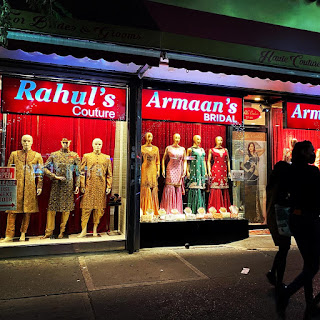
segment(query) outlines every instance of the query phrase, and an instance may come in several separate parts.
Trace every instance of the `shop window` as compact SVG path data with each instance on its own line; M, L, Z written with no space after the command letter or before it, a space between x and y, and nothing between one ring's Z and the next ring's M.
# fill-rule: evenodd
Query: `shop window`
M2 130L2 167L9 166L15 167L17 183L17 201L15 210L0 211L0 236L6 240L0 242L0 247L8 244L21 245L27 242L19 241L20 234L25 236L28 244L68 243L88 241L99 241L125 239L126 231L127 132L126 109L126 89L101 86L34 80L26 84L24 79L8 78L2 80L2 112L1 116ZM107 111L115 110L115 117L108 118ZM107 102L113 101L108 108L102 105L102 98ZM29 146L24 145L24 136L29 142ZM106 98L108 90L114 95ZM21 89L22 84L25 90L23 95ZM34 98L32 102L28 101L28 97ZM55 98L56 105L51 104ZM73 109L78 106L75 114ZM14 97L20 98L14 101ZM122 115L118 117L117 112Z
M198 95L151 90L144 90L142 102L142 156L141 179L140 208L140 222L145 223L156 223L174 221L227 219L245 219L244 192L244 172L243 165L244 153L242 149L244 145L244 128L242 124L242 99L238 98Z

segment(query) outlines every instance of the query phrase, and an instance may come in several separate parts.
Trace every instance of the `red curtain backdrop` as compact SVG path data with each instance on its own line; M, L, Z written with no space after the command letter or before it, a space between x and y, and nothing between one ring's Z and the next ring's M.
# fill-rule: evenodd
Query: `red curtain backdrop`
M220 136L223 138L223 146L225 146L226 140L226 127L221 125L215 125L192 123L187 123L144 120L142 122L142 144L146 143L144 137L147 132L151 132L153 135L153 140L152 144L159 148L160 157L161 161L166 147L173 144L173 136L175 133L179 133L181 138L179 145L185 148L186 150L193 145L193 135L201 135L201 147L206 151L206 160L210 148L215 147L215 137ZM159 186L159 202L161 202L162 192L165 184L165 180L162 176L162 170L161 175L158 180Z
M30 134L33 138L33 144L32 149L42 155L44 163L48 158L51 153L61 148L60 142L62 138L67 138L71 140L70 150L78 153L81 159L84 153L92 152L92 140L95 138L101 138L103 142L102 152L109 155L113 159L115 143L115 134L116 122L103 120L46 116L24 115L8 115L7 119L6 158L6 164L12 150L13 151L22 149L21 142L21 137L25 134ZM39 213L32 213L30 224L27 235L43 235L45 230L47 206L49 200L51 181L45 176L42 194L38 197L39 205ZM72 234L77 233L81 231L80 220L81 222L81 213L80 206L81 194L75 195L75 209L70 215L66 230L67 233ZM98 232L104 232L108 229L110 219L109 210L106 209L106 214L102 217L99 225ZM0 218L0 236L4 236L6 225L6 214L1 211ZM18 235L22 217L17 214L16 227L16 235ZM60 213L57 213L56 220L56 234L59 230L60 220ZM92 231L92 216L88 224L88 230Z
M307 140L311 141L315 149L320 148L320 135L318 130L289 129L283 129L283 109L273 109L272 112L273 141L273 152L272 156L273 162L273 166L277 162L283 159L283 148L290 148L290 143L292 138L296 138L299 141Z

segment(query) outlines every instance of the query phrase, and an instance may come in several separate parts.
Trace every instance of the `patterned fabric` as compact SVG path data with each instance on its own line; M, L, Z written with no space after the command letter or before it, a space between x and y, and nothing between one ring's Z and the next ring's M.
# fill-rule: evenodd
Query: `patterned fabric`
M43 181L43 160L40 154L32 150L27 151L21 150L13 151L10 156L8 162L8 166L15 166L16 170L17 186L17 210L13 211L7 211L14 213L30 213L39 211L38 206L37 193L37 189L42 189ZM38 176L38 180L37 187L35 180Z
M228 153L226 149L225 148L221 149L211 148L212 154L212 158L214 162L211 168L211 188L222 189L224 189L229 188L228 183L227 173ZM222 151L224 152L219 152L218 150Z
M80 187L80 157L76 152L72 152L68 150L64 152L62 148L61 150L52 153L46 162L44 166L44 174L50 177L52 180L50 196L48 210L61 212L70 211L74 210L74 172L76 177L75 182L75 187ZM55 179L55 175L64 177L67 179L63 181Z
M166 210L166 213L170 213L172 209L177 209L181 214L183 211L183 206L182 195L184 192L182 176L183 175L185 156L185 148L179 147L167 146L167 154L170 160L169 161L166 170L165 186L163 191L161 203L160 207Z
M153 209L154 214L158 215L159 204L158 193L157 168L160 164L160 160L159 151L158 147L154 146L149 147L142 145L141 150L143 161L141 168L141 182L140 203L140 207L145 215L148 209Z
M191 209L194 215L200 207L205 207L205 197L204 193L205 185L205 163L204 165L205 157L205 152L203 148L199 148L191 147L191 154L192 160L190 160L190 177L188 197L188 205Z
M82 199L80 207L84 209L104 209L106 206L106 188L111 190L112 182L112 167L111 163L110 156L105 154L92 152L90 153L84 154L81 164L81 188L85 188L85 192Z

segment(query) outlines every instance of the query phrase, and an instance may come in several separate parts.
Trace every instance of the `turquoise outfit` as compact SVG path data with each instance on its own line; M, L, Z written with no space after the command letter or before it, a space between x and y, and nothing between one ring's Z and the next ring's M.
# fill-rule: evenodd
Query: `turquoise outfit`
M191 156L189 171L190 169L190 180L188 186L189 190L188 195L188 205L191 209L194 214L198 213L197 212L198 208L202 207L205 208L205 172L206 174L205 165L205 152L203 148L191 147L191 151L190 158Z

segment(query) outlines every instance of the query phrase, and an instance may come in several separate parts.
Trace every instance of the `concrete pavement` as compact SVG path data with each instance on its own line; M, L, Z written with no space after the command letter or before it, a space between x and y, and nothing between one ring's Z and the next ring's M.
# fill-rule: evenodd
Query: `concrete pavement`
M0 319L35 319L91 319L227 319L276 319L273 287L266 281L265 274L271 266L276 250L270 236L258 235L241 241L216 246L162 248L146 249L131 255L125 252L51 256L0 260ZM302 261L297 248L293 245L288 257L288 263L285 281L290 282L301 269ZM291 299L287 314L289 319L302 319L304 304L303 290ZM246 275L240 273L243 267L250 268L250 272ZM320 282L317 277L315 284L316 290L320 291Z

